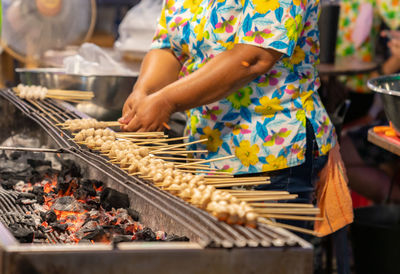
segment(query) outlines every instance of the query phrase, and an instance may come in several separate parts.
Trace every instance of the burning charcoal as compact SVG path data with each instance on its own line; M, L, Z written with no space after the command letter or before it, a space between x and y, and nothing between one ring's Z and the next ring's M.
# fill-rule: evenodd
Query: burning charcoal
M43 195L37 195L36 198L37 203L41 204L45 204L44 203L45 200Z
M36 195L35 195L31 193L18 193L17 199L29 199L33 200L36 199Z
M9 228L14 237L21 243L32 243L34 238L34 231L32 231L28 229L23 228L16 224L13 224L9 226Z
M17 183L19 181L12 179L7 180L1 181L1 186L6 190L12 190Z
M63 160L61 164L62 164L62 167L61 176L65 178L67 174L68 175L72 177L80 178L82 177L81 172L81 168L72 160L66 159L68 160Z
M139 241L155 241L157 240L156 235L150 228L147 227L142 230L138 231L136 234L136 239Z
M83 208L81 204L73 197L69 196L63 196L65 197L61 197L54 200L54 204L52 205L51 209L56 210L62 211L81 212Z
M37 169L44 166L48 168L49 167L51 167L51 161L42 160L38 159L28 159L27 162L32 168Z
M127 242L132 242L132 236L128 235L116 235L114 236L113 237L112 241L115 245L116 243Z
M84 209L88 210L89 211L93 210L91 209L98 210L100 207L100 202L99 202L95 200L89 200L86 202L87 203L83 205Z
M35 183L39 182L43 180L43 174L40 173L35 170L36 171L32 171L30 176L27 177L27 181L32 182L30 183Z
M19 200L18 198L15 202L16 204L21 205L31 205L37 202L36 199L32 199L20 198Z
M82 188L80 188L76 190L73 195L77 200L86 200L86 199L88 196L88 192Z
M91 244L91 241L87 239L82 239L77 243L80 244Z
M31 192L32 193L36 195L44 195L45 191L44 193L44 188L41 186L33 186L33 188Z
M22 156L22 152L18 151L15 151L11 153L10 156L10 160L13 160L14 161L18 159Z
M167 235L167 238L166 236L165 241L171 241L169 242L174 241L190 241L188 240L190 239L185 236L179 236L172 234L171 235Z
M102 228L98 228L100 229L97 229L92 232L91 232L82 238L83 239L91 240L97 242L103 241L108 238L105 232Z
M81 188L85 190L88 194L89 195L94 197L95 195L96 197L96 190L94 188L94 184L92 180L85 180L81 182L80 187Z
M139 221L140 214L136 210L129 208L127 208L127 211L130 217L135 221Z
M43 232L39 231L35 231L34 234L34 238L37 239L46 239L46 236Z
M111 210L113 208L117 209L120 208L129 208L130 204L129 198L128 195L115 190L107 187L102 192L100 197L100 201L103 208L107 210Z
M104 185L105 184L101 181L95 180L86 180L88 181L97 189L98 189Z
M57 217L56 213L52 210L49 210L51 211L47 211L44 215L44 218L42 219L48 223L52 223L57 221Z
M67 224L51 223L50 226L55 230L60 231L58 232L62 232L66 231L67 227L68 229L68 224Z
M70 182L69 181L65 181L65 179L63 177L59 176L57 180L57 188L59 192L66 192L68 189L70 185Z

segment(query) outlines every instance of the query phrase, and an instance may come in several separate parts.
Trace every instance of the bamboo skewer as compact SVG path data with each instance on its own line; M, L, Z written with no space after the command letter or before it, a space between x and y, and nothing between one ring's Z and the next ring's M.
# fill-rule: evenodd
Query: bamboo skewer
M197 162L197 164L200 163L210 163L216 161L224 160L229 159L231 159L235 157L234 155L229 155L231 156L227 156L213 159L205 160L204 160ZM182 164L176 167L181 167L194 165L194 163L185 163L187 164Z
M261 208L257 208L253 210L261 215L262 213L269 214L290 214L309 215L316 215L320 214L320 209L318 208L265 208L259 209Z
M279 223L273 222L267 219L263 218L258 218L258 222L261 223L269 225L283 228L299 232L316 236L317 234L317 233L311 230L306 229L290 225Z
M311 204L295 203L249 203L250 206L255 207L262 207L260 208L267 207L288 207L305 208L313 208L315 207Z
M226 179L227 182L237 182L235 181L244 182L255 182L253 181L262 182L267 182L271 181L269 179L271 178L267 177L235 177L231 179ZM214 180L210 179L209 179L205 181L213 184ZM239 192L244 190L229 190L233 192L235 191ZM218 180L216 181L220 182L222 181Z
M248 202L263 201L270 201L287 200L294 199L298 197L298 195L296 194L291 194L289 195L279 195L273 196L273 195L266 197L257 199L255 198L240 198L240 200Z
M239 193L231 192L227 191L227 192L236 197L241 197L245 198L251 196L269 195L289 195L290 193L286 191L262 191L264 192L258 191L253 191L255 192L249 191L249 193L242 192L244 193Z
M207 150L192 150L190 151L164 151L158 152L152 151L152 154L156 154L154 155L160 154L164 155L165 154L176 154L174 155L184 154L201 153L206 153L209 151Z
M169 148L162 148L158 150L155 151L155 153L157 153L162 152L171 148L176 148L185 147L193 144L202 143L208 141L208 139L202 139L200 140L187 143L180 144L174 145L169 146Z
M303 216L293 215L275 214L259 214L260 217L272 218L277 219L296 220L315 221L321 221L324 219L320 217Z

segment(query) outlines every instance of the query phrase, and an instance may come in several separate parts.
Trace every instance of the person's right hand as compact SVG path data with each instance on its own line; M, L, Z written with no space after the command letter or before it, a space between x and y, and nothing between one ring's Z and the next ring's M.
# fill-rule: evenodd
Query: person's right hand
M124 104L122 112L122 116L118 121L122 124L123 124L127 125L132 119L134 117L139 104L143 101L146 96L147 96L146 93L140 90L133 90L133 91L126 100Z

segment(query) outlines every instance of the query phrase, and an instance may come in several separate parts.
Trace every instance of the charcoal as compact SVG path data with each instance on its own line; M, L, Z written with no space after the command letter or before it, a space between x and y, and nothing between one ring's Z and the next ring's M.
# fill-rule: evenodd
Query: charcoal
M172 234L169 235L168 234L165 240L166 241L185 241L183 242L190 241L188 240L190 239L185 236L179 236Z
M129 208L127 208L127 211L130 217L135 221L139 221L140 214L136 210Z
M7 180L1 181L1 186L6 190L12 190L18 181L19 180L9 179Z
M129 208L130 204L130 203L128 195L107 187L102 192L100 198L100 202L102 207L107 210L112 210L112 208L118 209L119 208Z
M62 169L60 174L62 177L66 177L68 175L72 177L80 178L82 177L81 172L81 168L72 160L68 159L66 160L62 160L61 165L62 163Z
M21 227L20 226L16 224L13 224L9 226L9 227L14 237L21 243L32 243L34 238L34 231Z
M88 194L89 195L94 197L95 195L96 197L96 190L94 188L94 184L92 180L85 180L83 181L82 181L80 185L80 189L81 189L85 190Z
M35 170L32 171L30 176L27 176L27 181L28 181L34 184L34 183L41 182L43 179L43 174L40 173Z
M15 203L19 205L31 205L37 202L36 199L32 199L20 198L21 199L16 199Z
M36 195L35 195L31 193L18 193L17 199L36 199Z
M39 231L35 231L34 234L34 238L37 239L46 239L46 236L43 232Z
M65 180L62 176L59 176L57 180L57 186L58 192L66 192L68 188L69 188L70 182Z
M48 223L52 223L57 221L57 217L56 213L52 210L45 212L44 217L43 219Z
M43 195L45 194L44 189L42 186L33 186L33 188L31 192L32 193L36 195Z
M101 228L99 229L97 229L92 232L91 232L82 238L83 239L91 240L97 242L95 241L100 241L106 237L106 235L105 231Z
M73 194L74 197L78 200L86 200L88 196L88 192L82 188L80 188L76 190ZM85 210L86 208L84 204Z
M91 211L93 209L98 210L100 207L100 202L99 202L95 200L89 200L85 202L87 203L85 205L84 203L84 208L89 211Z
M42 160L38 159L28 159L27 162L32 168L36 169L40 167L46 166L47 168L52 166L51 161Z
M54 201L54 203L51 208L54 210L65 211L77 212L81 212L83 208L82 206L74 197L70 196L63 196L65 197L56 198Z
M40 205L44 204L45 200L43 195L37 195L36 198L37 203L42 204Z
M32 220L23 219L21 220L20 220L16 222L17 224L29 226L36 227L36 225L34 221Z
M91 244L91 241L87 239L82 239L77 243L80 244Z
M90 180L93 185L97 188L99 188L103 186L105 184L101 181L95 180Z
M136 235L136 239L139 241L156 241L156 234L149 228L147 227L142 230L138 231L135 235Z
M117 244L115 243L128 242L132 242L132 236L128 235L117 235L113 237L112 242L112 243Z
M10 155L10 160L13 160L14 161L18 159L22 156L22 152L18 151L13 151Z
M61 232L65 232L68 227L68 224L67 224L51 223L50 226L55 230Z

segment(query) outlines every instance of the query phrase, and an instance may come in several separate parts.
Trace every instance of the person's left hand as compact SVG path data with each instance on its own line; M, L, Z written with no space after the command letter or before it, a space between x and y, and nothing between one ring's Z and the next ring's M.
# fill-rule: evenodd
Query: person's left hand
M171 115L175 110L173 104L159 92L157 92L143 98L140 104L136 105L136 109L130 110L135 112L133 119L126 125L122 126L122 130L127 131L152 132L153 131L162 131L164 126L162 125L168 122Z

